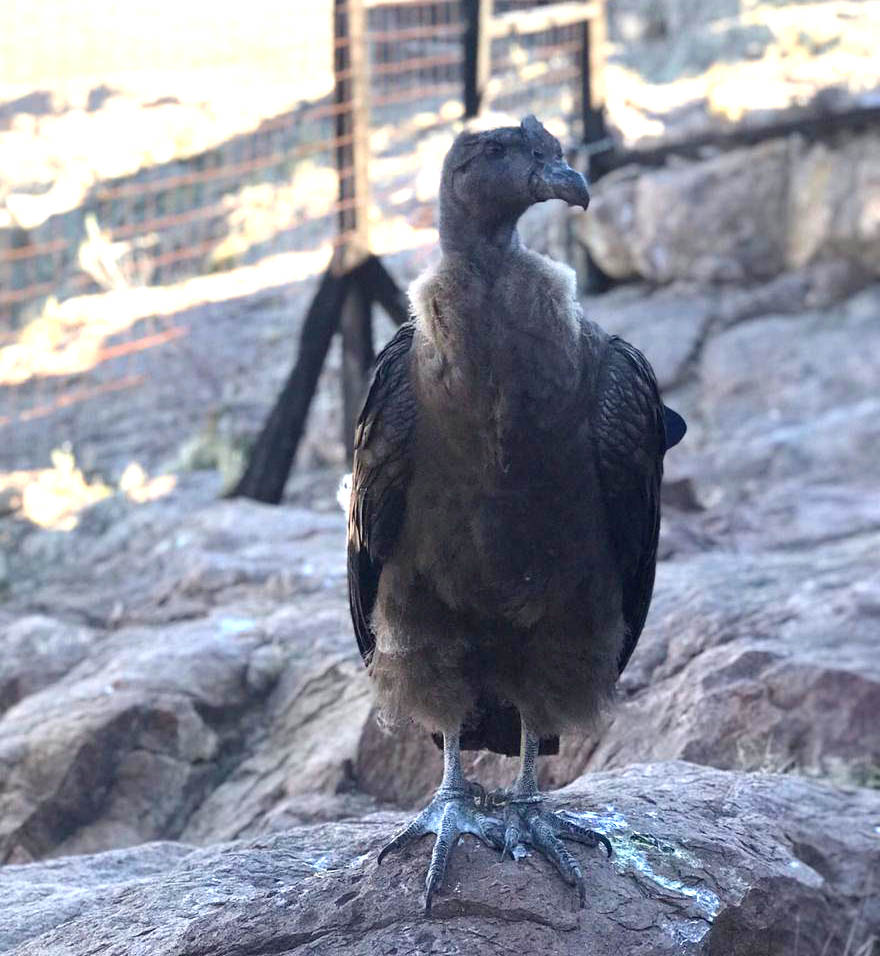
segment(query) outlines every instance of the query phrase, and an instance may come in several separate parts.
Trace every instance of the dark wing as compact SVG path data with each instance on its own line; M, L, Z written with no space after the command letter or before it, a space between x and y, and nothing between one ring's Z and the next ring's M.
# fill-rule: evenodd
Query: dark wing
M409 377L409 357L414 327L408 323L403 325L377 358L372 382L357 424L354 443L354 459L348 525L348 577L350 608L359 649L366 664L370 662L375 644L375 638L370 625L383 563L391 553L402 527L406 505L406 495L411 469L410 441L416 410L416 403Z
M665 435L666 439L665 444L666 450L668 450L680 442L688 429L685 421L681 415L664 404L663 408L664 416Z
M653 590L660 520L660 487L666 443L665 408L661 401L653 371L642 353L614 335L609 343L597 381L597 416L595 422L596 450L599 479L613 545L621 568L623 615L627 631L618 663L620 673L625 668L643 630Z

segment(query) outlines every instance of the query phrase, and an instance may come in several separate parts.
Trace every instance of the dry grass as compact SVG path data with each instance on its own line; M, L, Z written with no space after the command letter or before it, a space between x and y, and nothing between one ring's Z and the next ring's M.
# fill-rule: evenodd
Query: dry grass
M52 454L52 468L6 473L0 477L0 491L5 493L14 492L18 495L16 511L33 524L49 529L69 531L77 525L79 511L111 495L113 490L100 480L89 481L77 466L73 455L69 449L56 449Z

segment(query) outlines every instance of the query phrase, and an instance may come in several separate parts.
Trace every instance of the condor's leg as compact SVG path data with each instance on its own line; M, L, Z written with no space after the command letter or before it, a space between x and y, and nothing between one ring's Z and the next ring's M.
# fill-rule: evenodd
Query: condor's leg
M465 779L461 765L459 735L457 731L444 733L444 774L439 787L430 803L379 852L378 863L389 853L404 847L430 833L436 834L436 839L426 879L425 910L430 914L433 894L442 882L454 846L461 834L470 833L497 849L502 849L503 825L501 821L488 815L482 810L485 794L480 786Z
M519 772L508 797L504 828L504 845L502 856L511 855L520 842L528 844L551 860L566 882L577 887L582 908L585 902L586 887L579 863L563 844L561 840L570 840L594 847L603 844L610 859L612 846L605 836L564 817L561 813L544 810L543 797L538 788L536 776L536 763L539 747L539 737L531 732L522 719L521 760Z

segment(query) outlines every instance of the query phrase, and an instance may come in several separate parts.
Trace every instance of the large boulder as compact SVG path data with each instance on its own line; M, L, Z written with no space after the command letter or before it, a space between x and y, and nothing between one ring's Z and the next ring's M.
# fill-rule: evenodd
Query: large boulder
M846 258L858 263L876 275L880 265L880 132L844 139L832 145L818 143L797 155L791 171L789 187L788 236L786 255L787 264L795 268L820 258Z
M880 268L880 135L872 133L838 137L834 142L808 145L796 136L736 149L699 161L670 161L661 169L622 168L596 182L589 215L575 219L575 232L598 264L610 277L621 279L640 277L659 284L681 279L737 283L767 280L788 270L823 261L847 261L876 276Z
M84 852L132 844L174 833L222 772L223 759L236 749L239 727L259 695L246 681L249 662L264 640L251 628L242 633L226 629L222 619L167 628L161 641L154 632L123 629L107 641L101 652L50 687L28 696L4 714L0 730L0 861L25 861L56 853Z
M0 870L0 946L19 956L80 956L97 951L155 956L255 956L266 953L318 952L328 954L424 953L469 954L488 945L493 952L589 953L606 956L619 953L817 955L862 946L880 929L880 903L871 881L880 866L880 846L875 833L880 817L880 793L866 790L843 791L791 776L736 774L670 762L582 778L554 796L554 802L609 835L615 856L576 846L589 886L585 910L545 860L532 854L519 861L500 862L498 853L466 837L456 849L431 920L424 919L421 900L428 857L427 841L376 866L375 852L405 817L386 813L355 821L294 829L281 835L198 850L182 844L148 845L131 850Z
M591 214L580 225L582 239L600 267L616 279L640 276L653 282L667 283L677 279L736 282L769 278L783 270L786 247L786 194L790 146L785 140L767 142L751 149L738 149L702 162L682 163L639 174L634 168L621 170L596 183Z
M89 628L56 620L44 615L33 614L0 623L0 643L3 665L0 674L0 714L21 699L56 681L87 656L94 640L94 634Z
M636 214L633 253L638 273L651 281L665 283L677 278L737 282L771 277L783 269L786 237L785 199L790 147L783 139L723 154L710 160L663 169L639 179L635 197Z
M624 766L633 761L681 758L724 768L790 770L853 783L876 783L876 767L880 766L880 738L873 729L880 711L880 667L877 660L879 581L872 557L880 546L880 533L809 549L805 554L709 554L661 565L651 621L621 682L621 697L609 724L597 738L570 742L561 756L548 762L547 776L553 780L553 760L560 761L557 773L570 776L572 769Z
M792 316L767 316L758 321L741 323L708 339L698 363L702 414L709 436L698 478L735 496L745 487L765 487L771 482L809 475L811 480L846 481L871 473L880 432L877 384L880 379L880 291L875 285L834 309Z
M611 278L623 280L634 278L639 275L634 247L636 226L636 211L637 193L641 171L638 166L632 165L611 172L591 187L591 199L587 215L573 218L572 229L600 268Z

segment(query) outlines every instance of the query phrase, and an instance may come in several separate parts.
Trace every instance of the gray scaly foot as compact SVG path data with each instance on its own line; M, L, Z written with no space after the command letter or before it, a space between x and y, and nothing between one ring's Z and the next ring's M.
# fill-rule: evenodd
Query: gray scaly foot
M543 802L539 796L531 796L523 799L511 798L508 804L502 831L493 831L491 837L503 843L502 860L506 855L514 856L515 847L522 843L530 846L550 860L567 883L577 887L581 909L585 906L586 886L579 862L563 844L563 840L577 842L590 847L604 846L609 859L612 853L611 845L607 837L565 817L560 811L551 811L543 808Z
M515 856L515 849L521 843L528 844L549 859L569 885L577 886L581 908L585 906L586 884L578 861L563 844L563 840L578 842L591 847L604 846L610 859L612 850L608 838L560 814L544 809L542 796L538 789L535 768L540 739L528 726L526 720L522 720L521 766L510 793L490 794L487 801L490 806L505 806L503 831L490 834L503 843L502 858L509 854Z
M443 881L452 851L459 837L465 833L472 834L496 849L503 849L503 840L497 835L502 832L503 823L497 818L483 812L484 793L478 785L465 783L455 787L441 786L429 804L380 851L378 858L380 864L387 854L403 848L430 833L437 835L426 879L425 912L430 915L433 894Z

